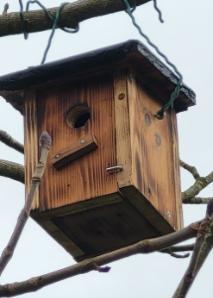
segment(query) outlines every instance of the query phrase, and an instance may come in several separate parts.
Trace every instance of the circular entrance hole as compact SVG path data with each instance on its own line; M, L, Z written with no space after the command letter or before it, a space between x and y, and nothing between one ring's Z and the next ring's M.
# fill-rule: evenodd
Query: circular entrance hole
M69 126L73 128L79 128L85 125L90 118L90 111L89 107L85 104L79 104L74 106L67 112L66 117L66 121Z

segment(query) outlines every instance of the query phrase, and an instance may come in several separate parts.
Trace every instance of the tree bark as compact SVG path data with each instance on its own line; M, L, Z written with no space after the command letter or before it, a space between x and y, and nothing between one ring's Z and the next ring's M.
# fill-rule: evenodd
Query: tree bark
M20 164L13 162L5 160L0 159L0 176L6 177L20 182L23 183L24 183L24 167Z
M125 6L122 0L79 0L72 3L65 5L62 11L59 22L59 27L67 27L74 28L81 22L88 19L113 13L124 10ZM24 25L21 17L20 16L20 12L16 12L4 14L0 15L0 37L23 33L23 28L29 33L43 31L47 30L52 28L52 21L47 17L46 13L42 10L33 10L35 11L23 12ZM151 0L134 0L134 5L138 6L150 1ZM54 17L58 9L57 7L48 9L48 12Z

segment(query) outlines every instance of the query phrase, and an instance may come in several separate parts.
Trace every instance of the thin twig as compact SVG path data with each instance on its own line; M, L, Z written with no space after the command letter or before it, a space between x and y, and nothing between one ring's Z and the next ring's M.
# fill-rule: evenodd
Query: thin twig
M194 244L189 244L191 245L186 245L172 246L163 250L159 251L163 253L176 252L182 252L193 251L194 247Z
M9 8L9 4L7 3L5 3L4 8L2 14L4 16L6 16Z
M0 276L8 263L12 257L16 246L30 213L31 208L35 192L40 184L41 179L43 175L46 164L47 159L49 150L51 145L51 138L46 131L41 134L40 140L41 152L39 161L36 167L34 175L33 174L30 190L26 200L25 205L20 214L18 218L17 223L9 241L7 245L3 251L1 256L0 259Z
M213 244L213 200L211 201L210 201L207 207L207 214L205 219L200 226L197 236L197 239L194 248L190 263L183 277L178 286L178 287L173 296L173 298L185 298L196 277L199 271L206 259L212 248Z
M71 266L46 274L32 278L22 282L17 282L12 284L0 285L0 297L9 297L18 295L29 292L35 291L43 287L51 284L65 279L71 277L91 271L101 267L101 266L106 264L135 254L144 253L149 253L161 250L186 240L196 237L200 224L200 222L196 222L181 230L167 235L152 239L146 240L141 241L137 243L118 250L89 259L83 261ZM104 272L110 269L106 266ZM100 272L103 272L101 269Z
M13 162L5 160L0 159L0 176L6 177L20 182L23 183L24 183L24 169L23 165Z
M8 146L16 150L21 153L24 153L24 146L12 137L6 132L2 130L0 130L0 141L7 145Z
M196 168L197 167L192 166L187 163L183 162L185 161L180 160L180 166L192 174L195 180L200 177L199 173Z

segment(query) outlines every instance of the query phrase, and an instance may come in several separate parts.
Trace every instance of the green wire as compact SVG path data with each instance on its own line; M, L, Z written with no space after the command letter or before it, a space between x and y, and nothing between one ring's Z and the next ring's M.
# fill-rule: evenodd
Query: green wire
M126 11L129 16L131 19L134 26L142 37L143 37L150 46L156 51L159 56L163 58L163 59L174 71L178 77L178 80L177 85L173 92L170 94L170 98L156 114L157 119L163 119L165 113L168 109L173 108L175 100L176 100L179 95L182 85L183 78L181 74L175 65L170 61L166 55L162 53L159 49L150 39L142 30L138 23L137 23L135 18L133 14L133 10L128 0L123 0L124 3L126 7Z

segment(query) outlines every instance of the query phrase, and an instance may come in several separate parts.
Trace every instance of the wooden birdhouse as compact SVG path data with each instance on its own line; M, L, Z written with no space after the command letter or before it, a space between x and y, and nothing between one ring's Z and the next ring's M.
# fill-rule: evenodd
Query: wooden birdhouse
M173 108L168 111L162 120L157 119L156 114L169 98L177 83L177 77L145 47L137 41L130 41L125 43L70 58L21 71L0 78L0 94L24 115L25 144L26 190L28 190L31 178L38 156L38 138L42 131L48 131L53 140L51 151L44 177L33 205L31 216L77 260L81 260L120 248L140 240L169 233L182 227L182 217L176 113L183 111L195 103L195 94L183 84L180 94L174 104Z

